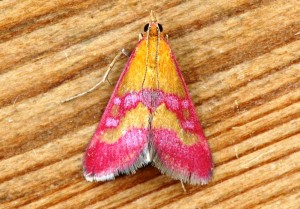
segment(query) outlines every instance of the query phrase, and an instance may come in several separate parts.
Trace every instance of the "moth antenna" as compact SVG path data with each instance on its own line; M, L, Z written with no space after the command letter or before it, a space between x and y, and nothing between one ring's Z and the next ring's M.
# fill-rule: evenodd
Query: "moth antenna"
M153 22L157 22L157 20L155 12L152 10L151 9L150 16L150 21Z

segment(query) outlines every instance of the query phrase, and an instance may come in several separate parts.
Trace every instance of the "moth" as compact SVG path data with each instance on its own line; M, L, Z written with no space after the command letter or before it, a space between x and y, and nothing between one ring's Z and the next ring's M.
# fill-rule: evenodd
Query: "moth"
M156 167L164 174L185 183L194 184L206 184L211 179L213 167L212 156L186 85L173 53L167 40L167 36L163 34L163 28L151 11L151 20L144 28L144 32L131 55L118 81L98 126L85 152L83 166L85 179L89 181L104 181L111 180L121 174L133 174L140 167L150 164Z

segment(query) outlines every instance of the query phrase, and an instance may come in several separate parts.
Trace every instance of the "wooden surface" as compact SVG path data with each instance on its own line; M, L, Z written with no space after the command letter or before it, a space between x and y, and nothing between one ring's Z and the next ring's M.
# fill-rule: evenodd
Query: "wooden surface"
M171 1L51 0L0 1L0 119L0 208L90 208L279 208L299 208L300 204L300 19L300 2L296 0L235 0L225 1L213 0ZM103 183L88 183L83 179L81 165L83 152L92 135L114 87L106 82L93 93L65 104L59 102L92 87L101 77L114 57L122 47L132 50L137 42L138 36L146 23L151 9L156 11L165 32L169 34L169 40L183 73L211 147L216 168L212 182L205 186L187 186L188 193L183 193L180 183L160 174L155 168L149 166L139 170L135 175L118 177L115 181ZM116 65L110 76L111 83L115 84L128 58L123 57Z

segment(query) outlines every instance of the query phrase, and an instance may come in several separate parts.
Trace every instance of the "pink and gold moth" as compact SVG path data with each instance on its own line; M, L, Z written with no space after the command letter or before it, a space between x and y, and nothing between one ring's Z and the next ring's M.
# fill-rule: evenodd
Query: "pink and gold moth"
M167 37L162 34L162 26L157 22L155 17L151 14L151 20L144 28L145 33L139 41L117 83L113 93L96 130L86 150L83 165L85 178L89 181L105 181L110 180L121 174L134 174L137 169L150 163L163 173L173 178L189 184L206 184L211 179L213 167L212 156L208 145L182 75L168 42Z

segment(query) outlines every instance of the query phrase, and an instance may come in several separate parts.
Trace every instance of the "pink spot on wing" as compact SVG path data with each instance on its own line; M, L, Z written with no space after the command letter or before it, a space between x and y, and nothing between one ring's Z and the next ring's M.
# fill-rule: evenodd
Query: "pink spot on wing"
M164 94L161 92L157 90L151 90L145 89L139 92L139 94L142 102L151 112L155 111L155 110L164 100Z
M168 95L170 96L167 96L165 101L168 108L170 108L172 110L178 110L179 106L178 100L176 96Z
M133 108L135 106L139 99L139 97L137 93L133 92L134 93L128 93L130 94L126 95L124 103L124 105L126 109Z
M187 109L189 105L189 101L187 100L183 100L181 103L182 107L186 109Z
M113 101L115 105L119 106L121 102L121 99L118 97L114 98L114 101Z
M183 128L193 130L194 128L194 123L191 121L184 121L182 125L183 125Z
M106 125L105 123L106 127L117 127L119 122L119 120L112 118L108 117L106 120Z

